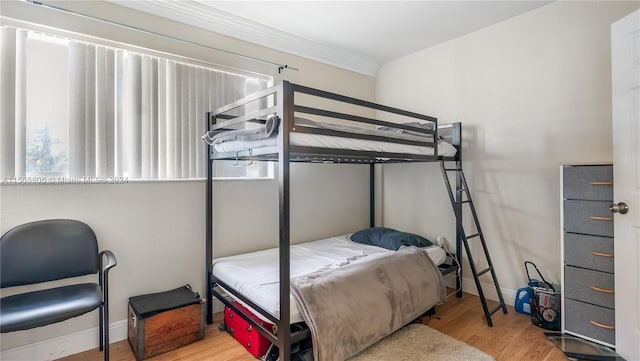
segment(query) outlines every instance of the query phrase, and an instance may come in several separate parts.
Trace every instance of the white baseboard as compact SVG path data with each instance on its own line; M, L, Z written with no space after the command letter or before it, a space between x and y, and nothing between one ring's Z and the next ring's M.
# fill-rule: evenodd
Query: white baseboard
M482 287L486 298L495 301L499 300L497 295L496 288L491 284L482 283ZM505 304L513 307L515 303L516 291L507 289L501 288L502 294ZM476 295L478 295L475 283L473 279L463 278L463 291Z
M464 278L463 276L462 281L462 288L464 292L472 294L477 296L478 294L474 279ZM482 283L482 286L484 294L487 299L495 301L499 301L497 294L496 289L492 284ZM501 288L503 298L506 305L510 306L514 306L515 302L516 295L516 291L508 289ZM447 277L447 286L451 288L455 288L455 277Z
M98 348L99 331L98 327L71 334L57 337L22 346L0 351L0 360L5 361L39 361L52 360L78 353L92 349ZM110 343L121 341L127 338L127 320L122 320L111 323L109 327Z

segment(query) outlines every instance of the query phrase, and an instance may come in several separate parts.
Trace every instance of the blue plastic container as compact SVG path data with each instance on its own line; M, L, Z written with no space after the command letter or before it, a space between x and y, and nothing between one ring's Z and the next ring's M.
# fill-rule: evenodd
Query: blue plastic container
M530 295L529 287L524 287L517 290L515 300L515 309L517 312L529 315L531 314L530 301Z

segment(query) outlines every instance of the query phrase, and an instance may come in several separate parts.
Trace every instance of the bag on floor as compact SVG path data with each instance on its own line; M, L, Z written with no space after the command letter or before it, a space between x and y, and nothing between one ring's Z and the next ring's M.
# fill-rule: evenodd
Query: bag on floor
M552 284L546 281L534 263L526 261L525 264L528 280L529 298L532 323L544 329L556 331L560 331L561 307L561 297L560 286ZM528 265L533 265L541 280L532 279L529 274Z

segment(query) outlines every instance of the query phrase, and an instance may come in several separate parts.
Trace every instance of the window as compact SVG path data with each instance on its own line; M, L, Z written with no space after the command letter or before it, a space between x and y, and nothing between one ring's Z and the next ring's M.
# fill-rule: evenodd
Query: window
M68 95L69 91L68 80L68 40L28 32L26 48L26 71L29 75L26 79L26 176L39 176L60 177L68 175L68 161L69 155L68 142Z
M82 179L117 177L129 179L191 179L206 177L206 148L200 137L206 130L205 113L268 86L271 78L237 74L173 59L43 34L4 25L2 32L1 94L2 122L0 129L0 177L36 177ZM272 165L258 163L236 166L231 162L216 162L215 177L273 177Z

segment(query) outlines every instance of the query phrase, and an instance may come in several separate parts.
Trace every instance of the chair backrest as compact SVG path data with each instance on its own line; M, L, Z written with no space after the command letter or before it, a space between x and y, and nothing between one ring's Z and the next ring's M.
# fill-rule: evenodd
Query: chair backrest
M14 227L3 235L0 239L0 288L31 284L97 273L99 268L99 258L97 240L93 231L87 224L73 220L57 219L33 222Z

